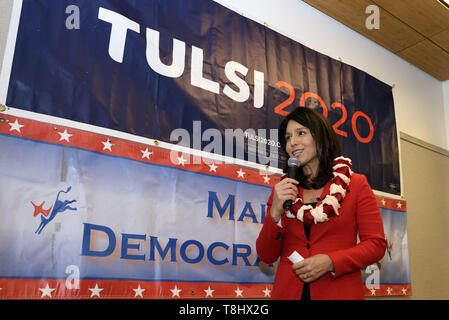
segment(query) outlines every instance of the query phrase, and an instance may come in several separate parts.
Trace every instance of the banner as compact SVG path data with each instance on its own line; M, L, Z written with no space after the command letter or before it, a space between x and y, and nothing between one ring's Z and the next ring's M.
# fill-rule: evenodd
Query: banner
M328 117L341 140L344 155L352 159L354 170L365 175L373 189L396 195L401 195L397 131L391 87L360 70L312 50L288 38L209 0L134 1L124 0L89 0L39 1L29 0L22 3L13 60L5 100L7 106L119 131L241 160L251 164L282 168L286 158L278 153L277 129L283 117L298 106L315 108Z
M279 181L279 175L261 175L258 170L228 164L202 161L198 164L174 163L170 160L170 150L109 137L71 128L2 114L0 122L0 171L2 192L0 196L0 298L36 299L41 298L126 298L270 298L276 265L266 265L257 257L255 242L266 215L266 203L273 185ZM405 201L377 197L388 242L387 251L383 260L363 270L367 296L392 295L411 295L408 259ZM190 155L181 153L179 158L187 160Z
M17 25L16 41L8 46L2 70L0 95L0 147L0 299L193 298L270 298L276 265L266 265L256 256L255 241L266 216L266 202L285 160L279 152L277 129L282 118L297 106L316 108L328 117L342 141L344 155L352 158L355 171L366 175L372 188L395 195L401 194L396 128L391 87L357 69L327 57L225 8L212 1L174 0L168 1L88 0L58 1L17 0L14 4L11 26ZM389 242L389 250L382 261L363 270L368 295L411 295L408 267L405 201L378 198Z
M408 251L407 228L406 201L393 199L382 197L376 197L383 221L385 235L387 242L387 247L385 255L382 260L362 270L362 273L365 285L365 292L366 296L386 296L411 295L412 291L410 279L410 275Z

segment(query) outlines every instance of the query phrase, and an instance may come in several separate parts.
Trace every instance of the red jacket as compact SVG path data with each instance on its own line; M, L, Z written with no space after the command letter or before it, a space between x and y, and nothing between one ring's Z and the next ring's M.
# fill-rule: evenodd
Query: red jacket
M335 275L328 273L310 284L311 300L330 299L364 299L364 294L361 269L382 259L386 249L386 244L381 216L373 193L364 175L353 173L351 179L349 190L339 210L339 216L331 218L326 222L312 225L309 240L305 236L303 223L295 218L287 218L284 212L282 219L282 227L278 226L271 218L270 212L273 196L273 191L267 203L267 214L256 243L257 252L262 261L269 264L273 263L280 257L274 282L271 299L300 299L304 282L296 275L292 268L292 264L287 257L295 250L305 258L318 254L327 254L333 262ZM330 180L325 186L321 198L329 192ZM302 188L299 188L298 194L302 199ZM361 241L357 244L357 232Z

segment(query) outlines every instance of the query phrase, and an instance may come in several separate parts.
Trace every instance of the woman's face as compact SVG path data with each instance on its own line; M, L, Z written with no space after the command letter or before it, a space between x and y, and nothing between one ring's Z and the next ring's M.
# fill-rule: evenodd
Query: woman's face
M306 127L293 120L289 120L287 126L285 138L286 140L286 150L289 156L299 158L301 166L312 166L312 168L317 169L319 164L319 160L317 156L317 152L316 145L315 141L309 129Z

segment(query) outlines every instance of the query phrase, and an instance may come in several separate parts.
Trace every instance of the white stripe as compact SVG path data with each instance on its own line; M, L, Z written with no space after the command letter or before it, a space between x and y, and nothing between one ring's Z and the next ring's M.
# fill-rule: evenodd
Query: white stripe
M332 167L334 171L338 169L338 168L347 167L349 169L349 173L351 176L353 172L349 166L345 164L338 164Z
M346 190L340 185L334 183L332 184L331 184L329 193L331 194L340 193L344 199L345 195L346 197Z
M322 204L327 204L332 206L336 215L339 215L338 209L340 208L340 205L338 201L334 196L328 195L324 198L326 199L323 199Z
M301 221L302 223L303 221L304 211L307 210L312 209L314 208L310 205L304 205L298 210L297 215L297 219Z
M343 160L349 162L352 166L352 162L351 159L343 157L344 156L342 156L335 158L334 161Z

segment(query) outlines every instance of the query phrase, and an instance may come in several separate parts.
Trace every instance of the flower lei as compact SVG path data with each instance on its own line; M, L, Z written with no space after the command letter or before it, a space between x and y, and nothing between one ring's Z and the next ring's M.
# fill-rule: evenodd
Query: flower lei
M329 218L334 217L339 214L338 210L349 189L349 185L352 172L352 163L349 158L337 157L332 161L333 175L329 191L325 198L318 202L315 208L310 205L304 205L302 198L296 198L290 210L285 213L288 218L296 218L305 224L308 225L326 222Z

